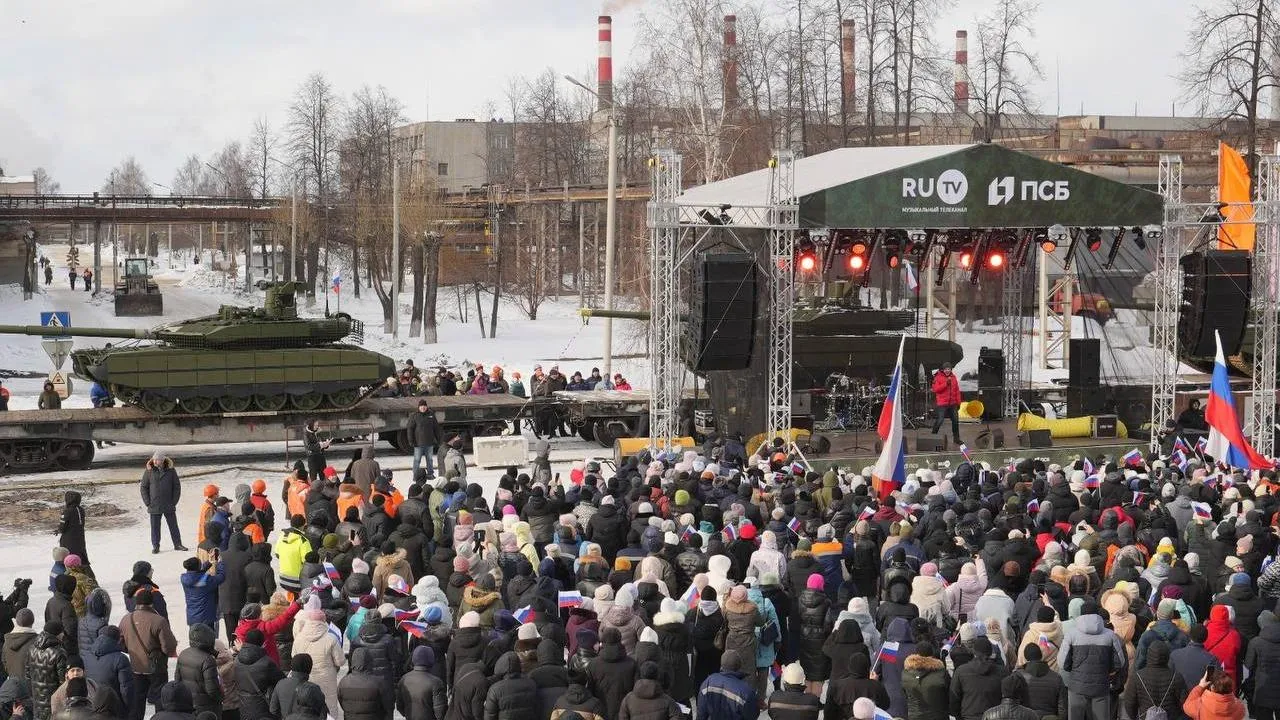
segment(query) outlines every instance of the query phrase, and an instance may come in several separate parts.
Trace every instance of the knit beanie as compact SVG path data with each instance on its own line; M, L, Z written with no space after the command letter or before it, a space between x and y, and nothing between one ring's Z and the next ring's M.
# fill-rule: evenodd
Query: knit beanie
M474 611L469 611L460 617L459 626L461 628L478 628L480 625L480 615Z

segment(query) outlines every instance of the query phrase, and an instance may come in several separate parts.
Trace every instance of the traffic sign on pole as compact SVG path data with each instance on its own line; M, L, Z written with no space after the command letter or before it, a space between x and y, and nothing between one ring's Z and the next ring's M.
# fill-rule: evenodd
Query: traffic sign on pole
M70 338L58 338L54 339L46 339L42 340L42 345L57 370L61 370L69 353L73 346L74 341Z
M72 389L72 383L70 375L59 370L52 373L48 376L48 381L53 385L53 389L57 392L60 398L64 400L70 396Z
M42 311L40 314L40 324L45 327L58 328L64 328L71 327L70 315L69 311ZM48 337L60 337L58 336L45 336Z

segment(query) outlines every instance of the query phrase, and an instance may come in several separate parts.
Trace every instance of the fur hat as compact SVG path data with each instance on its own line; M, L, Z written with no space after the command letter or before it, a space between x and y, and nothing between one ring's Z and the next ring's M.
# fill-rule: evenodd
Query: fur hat
M528 641L541 639L537 626L531 623L521 624L517 632L517 639L523 641Z
M459 628L478 628L480 625L480 615L474 611L469 611L462 615L459 621Z
M797 686L805 685L806 677L802 667L797 661L784 666L782 673L782 683L786 685Z

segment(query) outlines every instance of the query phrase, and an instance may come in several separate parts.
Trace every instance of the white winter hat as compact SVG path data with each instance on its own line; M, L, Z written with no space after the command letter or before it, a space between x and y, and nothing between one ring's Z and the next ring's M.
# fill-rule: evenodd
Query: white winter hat
M782 681L784 685L798 686L805 685L806 677L802 667L797 661L784 666L782 673Z

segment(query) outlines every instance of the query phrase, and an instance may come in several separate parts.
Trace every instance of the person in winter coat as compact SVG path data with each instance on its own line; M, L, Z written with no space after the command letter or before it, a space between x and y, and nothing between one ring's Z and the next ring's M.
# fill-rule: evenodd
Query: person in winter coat
M338 695L345 720L390 720L395 710L395 684L386 681L384 677L373 671L371 653L366 647L355 648L352 654L349 673L339 682Z
M77 555L85 565L90 565L85 539L85 512L82 506L82 498L79 492L72 490L64 492L64 507L58 528L59 536L59 547L66 548L69 554Z
M33 628L34 622L34 614L29 608L23 608L15 614L15 626L12 631L5 635L1 652L2 662L0 669L4 674L21 679L26 677L26 667L27 659L38 634Z
M589 692L587 688L587 678L580 672L570 671L568 688L560 697L546 716L552 720L571 720L575 716L584 720L605 720L606 709L601 701Z
M177 642L171 630L168 620L158 613L153 604L153 591L145 587L133 595L134 609L120 621L121 637L130 660L134 675L134 693L130 703L130 720L141 720L145 711L146 703L156 699L168 677L167 671L153 674L152 657L175 657L177 652Z
M1079 717L1089 711L1095 719L1111 717L1112 684L1115 679L1124 676L1127 670L1127 656L1123 643L1115 633L1105 627L1096 603L1089 601L1083 605L1080 614L1069 631L1064 632L1063 643L1058 652L1059 663L1068 689L1068 712L1071 717Z
M752 663L757 656L758 642L757 629L763 627L765 623L764 617L756 605L748 597L748 592L746 586L738 585L731 590L724 606L725 619L727 631L723 646L725 651L734 650L744 659Z
M300 684L294 693L291 713L280 720L324 720L338 710L328 706L325 696L321 689L313 683L307 682Z
M1139 670L1146 665L1146 655L1149 647L1155 640L1160 640L1166 643L1171 652L1186 646L1190 641L1188 634L1174 622L1174 618L1177 614L1176 605L1171 599L1166 598L1160 601L1156 614L1156 622L1149 626L1140 636L1136 645L1134 667Z
M342 720L342 711L338 698L338 675L346 660L342 647L337 638L330 632L328 623L322 610L317 607L311 607L300 612L294 627L294 637L292 657L295 661L301 656L308 656L311 666L308 681L318 686L324 695L325 703L335 720Z
M1162 708L1170 719L1181 717L1181 708L1188 691L1180 675L1169 667L1170 648L1164 641L1158 639L1149 644L1145 665L1134 672L1126 683L1121 701L1128 717L1138 719L1145 717L1148 709L1154 706Z
M705 680L720 669L723 649L723 635L726 626L724 613L716 597L716 591L708 585L702 589L697 606L688 611L686 616L690 631L690 641L693 652L693 683L695 688L700 688Z
M1015 674L1004 677L1000 684L1001 699L999 703L984 713L982 720L1041 720L1041 716L1027 705L1027 698L1028 690L1025 680L1020 676Z
M218 590L226 578L225 569L219 559L219 551L215 550L211 562L203 563L195 557L189 558L183 563L184 573L179 577L184 591L186 606L186 619L188 626L202 624L215 629L218 623ZM202 707L193 693L197 708Z
M771 572L780 578L785 576L787 572L787 560L778 549L777 536L773 531L767 530L760 534L760 546L751 555L746 568L745 576L760 578Z
M48 720L51 715L50 701L54 693L62 683L67 669L67 653L60 639L64 629L58 620L48 620L28 654L26 665L26 683L32 698L31 717L35 720Z
M426 463L425 473L426 480L434 479L435 475L433 462L437 447L441 442L442 433L434 412L431 411L428 403L425 399L419 401L417 412L410 416L407 429L408 436L414 449L412 470L414 479L418 478L421 460L425 459Z
M371 445L361 449L360 459L354 461L351 465L351 482L359 486L361 494L366 498L370 497L373 486L381 474L380 464L374 459L375 453L374 449Z
M1014 667L1021 667L1024 662L1024 651L1027 646L1034 644L1040 647L1043 661L1054 671L1059 670L1058 657L1058 651L1062 644L1063 636L1062 624L1058 621L1055 611L1050 607L1041 605L1037 610L1034 620L1025 631L1015 652L1016 663Z
M536 683L522 673L520 661L515 652L506 652L498 659L494 667L494 676L498 679L489 686L484 703L484 720L538 720L538 695Z
M412 656L413 668L400 678L396 686L396 708L406 720L444 720L447 711L448 701L445 683L432 671L435 664L435 655L431 647L420 646L414 649Z
M798 659L808 686L806 691L816 696L821 694L822 686L831 675L831 661L822 650L825 642L832 632L831 603L823 588L823 575L815 573L808 578L806 589L801 592L797 600L799 621Z
M854 652L839 658L846 661L847 668L838 680L832 680L827 691L824 717L833 720L853 720L853 703L860 697L871 698L879 707L888 708L890 704L889 695L880 681L870 678L870 660L864 653ZM940 672L937 678L931 678L928 684L930 699L939 703L930 707L946 708L948 700L945 672ZM912 697L908 688L908 669L914 667L923 673L929 663L918 661L913 664L909 656L904 663L902 681L908 709L908 720L916 720L911 713ZM912 657L927 658L936 663L939 671L943 671L943 663L930 655L925 657L922 652L933 652L931 646L921 645ZM922 678L915 678L913 684ZM946 720L939 717L932 720Z
M1251 675L1253 687L1252 701L1250 707L1255 717L1264 717L1268 714L1273 715L1280 711L1280 624L1274 622L1263 627L1258 637L1249 643L1244 660L1244 666Z
M315 685L309 681L311 665L309 656L296 657L292 658L289 673L275 684L269 695L269 707L272 718L282 718L291 715L298 690L304 685Z
M274 545L274 555L279 561L279 581L280 587L291 593L298 593L301 589L301 576L302 566L306 555L313 550L303 530L307 520L301 515L293 515L290 521L290 527L284 530Z
M723 653L721 670L707 678L699 689L696 720L756 720L759 714L758 697L753 680L750 657L732 649L728 649Z
M189 646L178 655L174 679L185 684L191 695L194 712L212 712L221 717L223 692L218 676L215 645L217 634L210 626L203 624L193 624L189 629Z
M589 686L597 698L604 702L607 717L616 718L623 698L633 685L636 677L636 662L624 649L621 635L616 628L607 628L601 632L600 637L602 644L599 656L588 665Z
M1202 678L1206 669L1210 667L1215 667L1221 669L1221 664L1213 654L1206 650L1204 645L1208 635L1207 628L1200 623L1191 627L1188 633L1189 641L1187 645L1172 652L1170 658L1170 665L1183 679L1184 685L1191 688Z
M403 548L399 548L393 541L389 540L381 545L380 553L375 561L372 576L373 587L377 597L385 598L389 581L392 576L398 576L411 586L416 580L411 566L407 559L407 553Z
M1001 682L1009 673L1005 666L992 660L993 647L985 636L977 636L967 644L973 653L973 658L954 670L950 687L950 713L962 720L980 720L987 711L1001 703Z
M1018 673L1022 676L1028 687L1027 705L1039 713L1040 717L1052 715L1062 718L1067 717L1067 694L1065 684L1061 676L1049 668L1042 658L1040 645L1029 645L1024 648L1020 661L1024 663Z
M184 683L177 681L170 681L161 686L157 692L156 712L150 720L195 720L192 701L189 691Z
M97 581L89 570L84 566L80 557L70 553L64 560L65 570L64 575L75 581L75 586L71 597L73 610L78 617L83 617L86 611L85 602L89 593L98 588Z
M1231 677L1221 671L1209 670L1196 686L1192 688L1183 704L1183 712L1193 720L1243 720L1246 714L1246 707L1244 702L1234 695L1234 682Z
M55 592L45 606L44 620L46 624L52 620L57 620L63 630L62 645L68 650L68 654L78 654L78 617L73 605L73 597L76 587L76 579L65 574L55 578Z
M53 715L54 720L107 720L113 716L109 713L99 713L90 699L91 692L86 681L83 677L74 677L67 680L65 684L65 704L63 709Z
M447 480L456 480L460 483L465 484L467 479L466 462L463 452L463 439L456 435L449 440L444 456L442 467L442 472Z
M500 595L496 590L492 574L486 574L477 580L476 584L465 587L462 594L462 600L458 610L459 614L464 615L468 612L474 612L478 614L480 627L487 630L494 628L494 615L499 610L504 609L504 605Z
M279 664L281 655L278 645L276 635L290 626L300 607L299 602L291 602L280 614L270 618L264 618L263 607L257 603L248 603L241 612L240 620L236 628L236 637L242 643L246 642L247 634L256 629L263 634L262 650L274 662Z
M489 683L483 662L471 662L459 668L455 682L451 683L452 697L444 720L483 720L485 699L488 693Z
M160 526L162 517L168 527L174 550L183 551L188 550L182 543L176 515L176 510L181 494L181 483L172 461L161 452L157 450L147 462L140 484L141 499L150 517L151 541L153 555L159 553L160 539Z
M623 699L617 716L618 720L680 720L682 716L675 700L665 692L658 678L661 674L661 669L657 663L646 661L638 668L638 678L633 689ZM772 718L783 720L782 716L770 714Z
M269 700L272 689L285 676L277 664L268 654L264 648L265 636L262 630L254 628L245 632L241 639L242 645L236 657L235 675L239 699L241 720L271 720Z
M634 597L629 588L625 587L617 593L613 606L607 610L601 618L600 625L602 635L607 629L614 629L620 634L622 646L628 655L632 654L639 639L640 632L645 629L645 622L634 610Z
M903 618L895 618L886 629L881 649L892 647L891 642L897 645L897 651L891 656L879 651L872 658L872 669L883 683L890 698L889 713L895 717L905 717L906 709L905 697L902 684L903 670L905 658L916 652L916 646L909 622Z
M965 563L956 582L946 588L949 615L954 618L959 618L962 614L971 619L976 619L974 608L979 598L987 591L987 576L985 564L980 557L971 562Z
M234 640L234 628L238 622L240 609L246 604L249 576L247 570L252 559L250 540L244 533L235 533L230 540L229 549L224 553L220 553L220 562L224 579L218 590L217 614L223 619L228 641ZM274 580L270 591L274 593ZM270 597L269 592L263 597Z
M114 626L105 626L91 645L82 646L81 657L84 663L85 677L103 687L111 688L127 706L133 691L133 672L128 656L124 653L121 645L119 629Z
M1218 660L1219 665L1238 687L1240 675L1238 661L1241 655L1243 645L1240 636L1230 616L1230 611L1225 605L1213 605L1210 610L1209 618L1205 625L1208 634L1203 647Z
M109 593L104 589L99 587L92 590L85 599L85 613L83 617L78 618L76 631L77 635L76 649L83 655L88 649L92 647L102 629L108 625L112 609L112 605Z
M688 705L698 688L692 677L689 655L691 648L690 630L685 624L685 616L682 610L682 604L675 600L667 599L662 602L661 610L653 619L653 628L658 637L657 643L661 654L661 667L668 670L670 682L666 689L667 693L679 702Z

